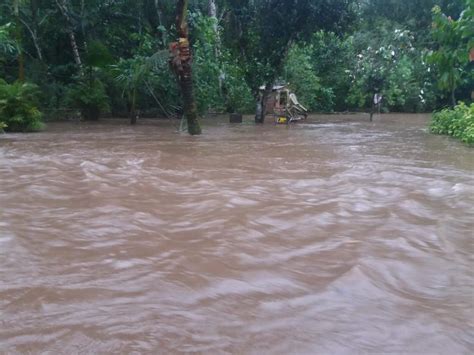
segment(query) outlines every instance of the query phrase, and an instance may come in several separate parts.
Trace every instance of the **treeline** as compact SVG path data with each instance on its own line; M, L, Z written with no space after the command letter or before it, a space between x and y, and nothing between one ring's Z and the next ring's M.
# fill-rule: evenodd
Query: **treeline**
M469 100L473 81L472 66L468 60L468 48L472 39L472 6L470 0L260 0L189 0L189 28L193 51L195 92L199 112L254 112L259 86L277 82L289 83L309 110L326 112L369 109L374 91L383 93L383 110L411 112L431 111L459 100ZM5 115L7 102L22 101L22 95L33 97L34 86L22 87L21 82L35 83L39 109L48 118L60 118L80 112L84 118L95 119L103 112L113 116L175 116L182 105L174 74L169 69L168 43L175 41L175 0L5 0L0 7L0 102L0 115Z

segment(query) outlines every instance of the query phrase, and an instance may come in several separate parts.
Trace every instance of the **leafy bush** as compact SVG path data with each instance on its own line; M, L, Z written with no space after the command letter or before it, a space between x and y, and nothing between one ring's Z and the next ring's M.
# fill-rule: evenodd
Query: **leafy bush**
M446 109L434 113L430 126L431 133L442 134L450 135L461 140L462 141L469 144L474 144L474 103L472 103L468 106L461 102L460 104L454 107L454 109Z
M43 126L41 119L42 115L38 108L38 102L39 90L36 85L29 83L16 82L12 84L8 84L4 81L0 79L0 130L4 129L5 131L16 132L21 132L36 131L40 130Z
M109 109L108 97L106 94L105 88L101 81L97 79L90 79L88 80L80 80L70 88L68 95L68 99L74 106L80 110L83 118L87 120L98 120L101 112Z

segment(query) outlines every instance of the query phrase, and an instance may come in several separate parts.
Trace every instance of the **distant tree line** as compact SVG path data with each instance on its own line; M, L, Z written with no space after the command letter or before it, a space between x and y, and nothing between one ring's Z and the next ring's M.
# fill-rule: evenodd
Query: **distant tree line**
M263 100L275 82L289 83L309 110L326 112L369 109L375 90L383 94L383 111L425 112L452 104L459 100L470 100L473 81L472 66L467 57L472 45L472 1L465 0L189 0L188 19L193 58L193 71L197 108L200 114L211 112L254 112L257 100ZM38 105L45 118L60 118L80 112L84 118L96 119L103 113L114 116L179 116L183 105L176 79L169 67L169 44L176 39L176 0L5 0L0 6L0 82L4 102L13 97L13 88L4 88L17 81L37 85ZM21 100L21 92L32 93L31 87L21 91L16 83L15 100ZM6 103L0 105L0 115L6 116ZM265 85L264 94L259 96L260 85Z

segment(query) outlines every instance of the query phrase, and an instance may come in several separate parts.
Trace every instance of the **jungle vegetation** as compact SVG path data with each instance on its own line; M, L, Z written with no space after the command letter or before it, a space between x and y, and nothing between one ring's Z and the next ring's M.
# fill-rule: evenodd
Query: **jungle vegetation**
M267 93L273 83L288 83L297 93L301 102L314 112L362 111L370 108L374 91L383 93L383 111L428 112L456 105L459 101L470 102L473 85L473 64L469 60L469 51L474 45L472 0L188 0L187 19L190 43L193 57L192 72L197 111L201 116L211 112L254 113L260 86L265 84ZM42 119L62 119L79 115L84 119L95 120L101 116L130 117L132 124L138 115L152 117L179 117L184 108L175 73L169 68L169 44L177 40L176 9L178 0L3 0L0 6L0 129L12 131L28 131L40 129Z

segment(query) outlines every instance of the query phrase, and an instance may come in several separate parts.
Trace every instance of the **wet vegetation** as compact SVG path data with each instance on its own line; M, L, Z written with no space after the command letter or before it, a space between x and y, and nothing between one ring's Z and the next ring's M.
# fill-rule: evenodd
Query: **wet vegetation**
M452 109L444 109L433 114L433 119L430 126L431 133L439 134L450 135L470 145L474 145L474 102L469 106L463 103L461 103Z
M30 83L15 82L12 84L8 84L4 81L0 79L0 130L22 132L28 132L40 130L43 126L42 120L42 113L38 110L39 102L38 104L39 91L38 86Z
M383 94L382 111L387 112L431 112L463 101L469 105L474 78L468 50L473 47L472 2L468 0L320 0L292 1L190 0L188 10L189 33L193 55L193 77L197 111L201 116L211 112L254 113L260 85L285 82L297 93L301 101L313 112L369 111L375 91ZM0 117L1 126L10 131L39 130L41 117L48 119L80 116L93 121L101 116L129 117L132 123L138 116L157 117L180 117L184 108L175 74L169 69L169 44L177 39L176 26L176 0L109 1L85 0L8 0L0 5ZM441 121L447 111L436 115L436 123Z

